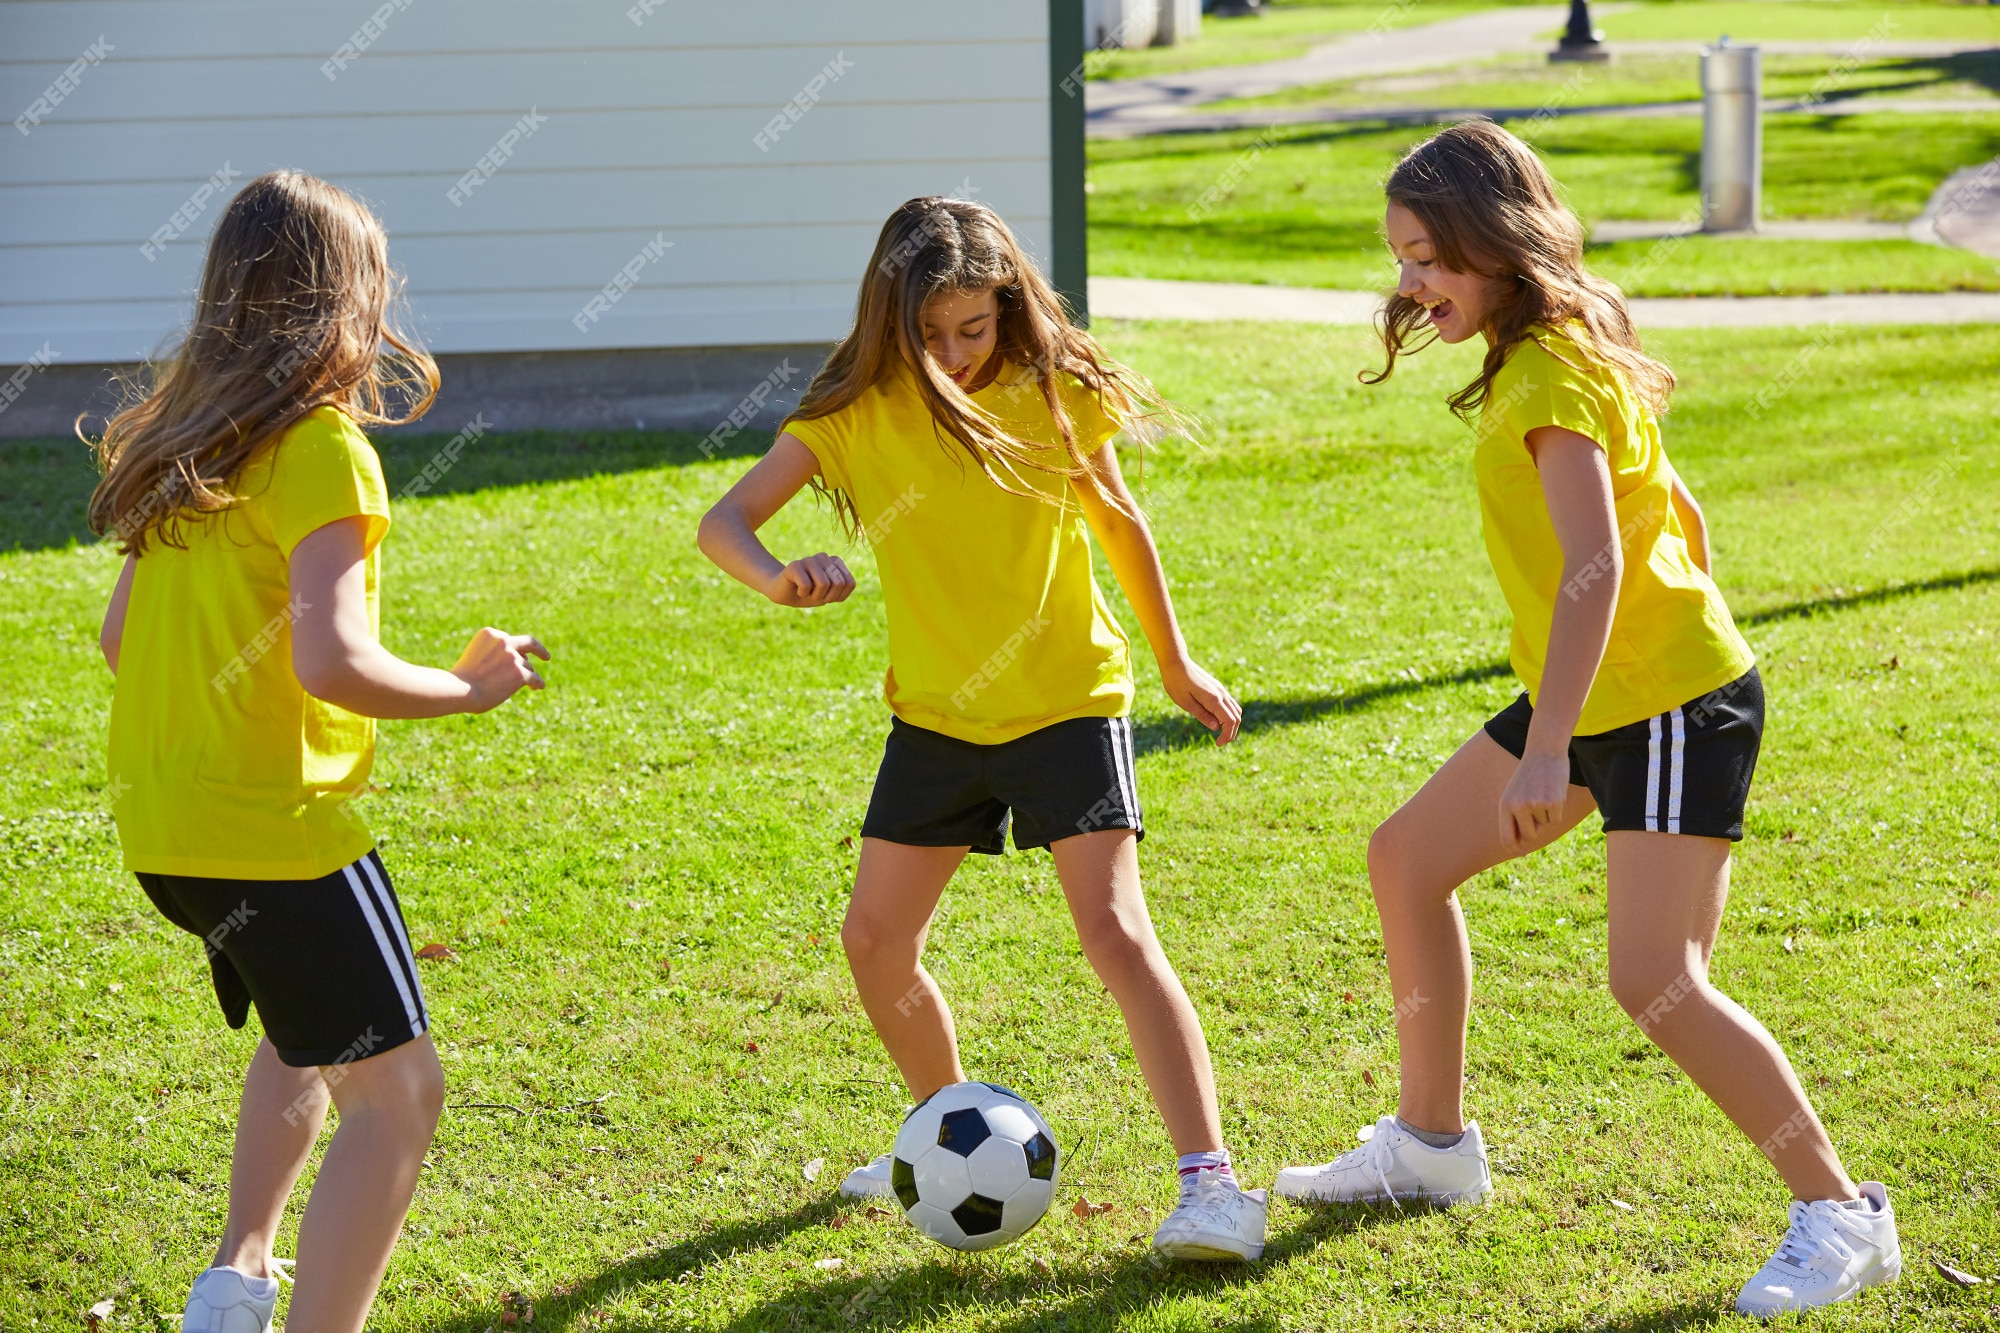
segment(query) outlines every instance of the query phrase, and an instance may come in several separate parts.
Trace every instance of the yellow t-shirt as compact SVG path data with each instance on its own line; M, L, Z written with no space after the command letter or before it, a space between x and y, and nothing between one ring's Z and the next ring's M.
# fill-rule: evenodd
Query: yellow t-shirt
M1055 504L1006 492L989 479L958 443L936 426L907 369L900 368L840 412L816 420L789 419L783 428L813 451L825 483L850 497L875 553L887 613L890 662L883 693L894 714L912 724L978 745L1005 742L1069 718L1124 716L1134 693L1128 642L1094 580L1087 525L1067 479L1022 468L1019 481L1054 498ZM972 398L1023 442L1060 446L1060 434L1028 371L1011 365ZM1079 449L1089 455L1119 429L1088 390L1065 377L1061 390Z
M1597 441L1608 458L1625 566L1606 652L1577 724L1577 735L1599 734L1666 711L1746 673L1755 662L1716 586L1693 561L1671 499L1674 472L1663 448L1657 422L1616 369L1592 361L1571 334L1538 329L1533 340L1520 344L1496 376L1481 418L1474 462L1488 553L1514 617L1510 660L1533 700L1538 699L1555 605L1610 571L1609 551L1565 585L1563 553L1548 512L1537 468L1524 440L1528 431L1553 424Z
M368 516L366 586L371 628L378 624L379 542L390 526L388 497L378 458L362 431L335 407L321 407L298 422L246 464L232 489L242 503L202 520L183 521L184 551L153 540L136 563L120 649L110 726L108 771L125 867L132 871L233 879L314 879L365 855L375 842L348 802L367 780L374 749L375 723L305 693L293 671L290 623L302 611L289 590L288 560L299 540L328 523L352 516Z

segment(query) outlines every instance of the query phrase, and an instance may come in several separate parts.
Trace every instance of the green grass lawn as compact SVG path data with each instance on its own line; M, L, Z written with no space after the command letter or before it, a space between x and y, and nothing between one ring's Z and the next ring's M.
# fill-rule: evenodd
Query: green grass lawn
M1455 107L1534 109L1701 100L1698 56L1636 54L1604 66L1551 64L1543 55L1495 57L1481 63L1432 71L1298 86L1268 95L1203 104L1206 111L1251 111L1269 107ZM1947 56L1876 59L1849 66L1837 56L1766 54L1762 60L1764 94L1771 98L1827 97L1992 98L2000 82L2000 53L1982 52Z
M1096 274L1371 289L1393 281L1379 234L1383 180L1401 152L1437 127L1360 123L1090 141L1091 269ZM1766 217L1904 220L1915 216L1937 183L1954 170L2000 154L2000 115L1771 116L1763 140ZM1650 241L1592 246L1591 260L1635 295L1812 293L1834 291L2000 289L2000 263L1968 252L1901 241L1702 240L1673 246L1663 259ZM1672 219L1698 209L1700 122L1696 118L1640 119L1589 116L1522 124L1583 219ZM1189 209L1228 174L1236 188L1207 214Z
M2000 11L1985 5L1921 0L1885 4L1877 0L1779 0L1775 3L1734 0L1654 0L1601 14L1595 21L1610 40L1713 40L1726 33L1734 40L1847 41L1871 37L1891 41L2000 41Z
M1641 1038L1604 992L1603 839L1590 830L1464 890L1477 962L1470 1101L1494 1148L1495 1204L1459 1214L1274 1206L1267 1259L1244 1269L1156 1268L1141 1243L1171 1200L1168 1152L1116 1014L1082 963L1045 855L980 860L953 887L931 941L974 1070L1035 1098L1070 1151L1056 1213L1012 1249L957 1257L890 1217L835 1202L834 1182L889 1141L903 1098L851 991L835 938L885 723L883 610L865 551L853 601L811 614L773 608L717 573L693 550L693 523L747 461L699 462L690 437L651 435L482 439L438 494L399 505L385 549L385 639L416 660L447 661L481 623L537 631L555 652L550 689L482 718L386 725L367 816L397 877L415 938L457 950L424 971L451 1100L372 1326L381 1333L483 1333L511 1291L534 1299L537 1330L1637 1329L1736 1326L1727 1304L1782 1231L1784 1196L1762 1160ZM2000 1046L1995 1001L2000 533L1992 420L2000 329L1672 332L1650 340L1683 377L1667 442L1715 526L1719 578L1762 660L1771 721L1715 975L1785 1042L1855 1173L1890 1183L1909 1264L1901 1284L1815 1318L1812 1328L1996 1329L1995 1288L1947 1286L1930 1261L2000 1277ZM1439 402L1473 367L1466 348L1429 352L1374 390L1354 381L1377 358L1364 332L1247 325L1108 327L1109 344L1211 423L1205 447L1158 450L1147 492L1190 639L1248 705L1242 740L1218 753L1172 712L1147 665L1138 703L1152 909L1211 1034L1229 1135L1250 1180L1341 1149L1393 1100L1393 1014L1362 860L1367 831L1516 688L1502 673L1506 620L1481 549L1465 432ZM101 753L110 688L93 641L117 559L71 539L85 474L74 447L0 445L0 579L14 674L0 705L0 1216L0 1329L66 1329L107 1296L114 1330L166 1330L221 1224L235 1090L256 1035L219 1024L198 944L159 921L118 865ZM839 549L830 516L802 503L774 522L779 550ZM384 449L393 488L440 442L403 439ZM1080 1192L1116 1208L1085 1223L1069 1213Z

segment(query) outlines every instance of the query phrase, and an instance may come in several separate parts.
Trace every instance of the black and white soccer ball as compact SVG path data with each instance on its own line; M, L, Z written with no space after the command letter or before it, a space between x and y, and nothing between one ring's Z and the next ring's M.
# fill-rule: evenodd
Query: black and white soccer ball
M909 1221L928 1237L957 1250L981 1250L1015 1241L1039 1221L1053 1201L1060 1167L1055 1136L1036 1108L1003 1085L967 1081L945 1087L914 1109L906 1118L895 1139L891 1183Z

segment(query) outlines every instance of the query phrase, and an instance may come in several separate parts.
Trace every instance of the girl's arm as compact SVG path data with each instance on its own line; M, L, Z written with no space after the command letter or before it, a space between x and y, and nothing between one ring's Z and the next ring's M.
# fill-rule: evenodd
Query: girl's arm
M128 554L109 600L100 632L99 644L101 652L112 674L116 675L122 637L136 564L137 555Z
M1703 513L1686 485L1676 472L1673 478L1671 497L1672 506L1679 519L1691 557L1702 572L1713 578L1709 533Z
M1624 566L1609 467L1603 450L1590 438L1560 427L1546 426L1529 431L1525 439L1538 467L1545 500L1564 558L1563 582L1557 595L1541 685L1521 762L1501 796L1499 812L1500 832L1508 847L1523 851L1560 817L1567 795L1569 772L1568 746L1607 645Z
M786 564L773 557L755 533L819 473L819 461L805 444L789 433L781 433L771 448L701 519L696 540L701 551L722 570L783 606L810 607L843 601L855 588L855 579L839 557L821 553Z
M1164 687L1174 702L1215 734L1216 745L1228 744L1236 735L1241 721L1242 709L1230 692L1191 658L1178 624L1155 543L1127 488L1113 446L1107 443L1091 458L1091 464L1123 507L1109 503L1090 486L1075 487L1088 523L1103 548L1114 575L1139 620L1160 667Z
M366 595L366 543L368 519L358 516L334 521L305 536L292 551L289 574L294 672L303 689L317 698L357 714L379 718L418 718L489 711L525 685L539 690L545 683L526 661L525 653L548 660L548 652L535 638L483 628L474 635L455 667L448 671L409 664L382 647L371 628Z

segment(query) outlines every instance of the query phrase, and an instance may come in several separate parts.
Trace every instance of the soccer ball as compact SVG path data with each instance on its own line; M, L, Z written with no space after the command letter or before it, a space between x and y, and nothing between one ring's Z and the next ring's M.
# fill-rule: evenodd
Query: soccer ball
M909 1221L928 1237L957 1250L982 1250L1017 1240L1040 1220L1053 1200L1058 1174L1058 1151L1054 1135L1038 1111L1022 1097L998 1084L969 1082L946 1086L907 1115L895 1139L891 1176L893 1187Z

